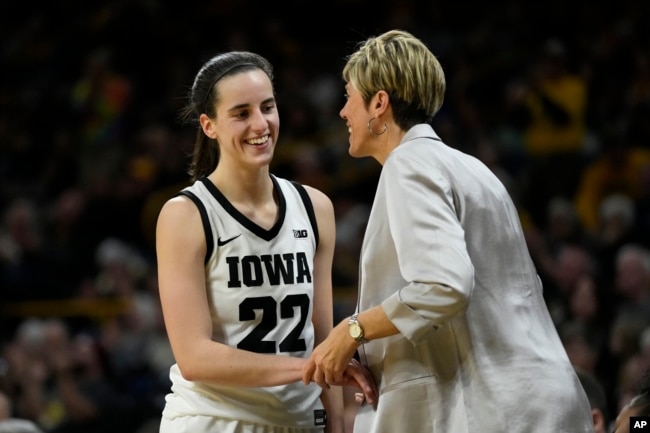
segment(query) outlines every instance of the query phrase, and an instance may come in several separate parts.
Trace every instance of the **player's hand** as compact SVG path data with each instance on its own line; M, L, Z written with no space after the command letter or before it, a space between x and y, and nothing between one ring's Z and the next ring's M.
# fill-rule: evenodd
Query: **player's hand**
M347 386L359 388L362 391L359 393L355 393L355 400L361 405L365 403L372 405L375 405L378 399L378 389L373 376L368 368L360 364L356 359L352 359L348 364L344 374L342 386Z

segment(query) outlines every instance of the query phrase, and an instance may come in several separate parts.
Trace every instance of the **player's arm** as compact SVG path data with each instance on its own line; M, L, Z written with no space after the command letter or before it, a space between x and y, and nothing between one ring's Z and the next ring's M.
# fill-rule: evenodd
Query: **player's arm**
M332 268L335 243L335 216L331 200L323 193L313 188L306 186L312 202L316 216L319 234L319 243L314 260L314 269L313 273L314 293L313 321L315 333L315 346L326 338L333 326ZM321 400L328 414L327 433L344 432L344 412L343 393L341 387L334 387L322 390Z
M271 386L290 383L300 379L304 360L300 358L274 355L264 355L238 349L213 341L211 319L206 291L205 268L206 240L199 212L195 204L185 197L179 196L170 200L163 206L158 219L156 231L156 246L160 296L166 329L175 359L184 378L193 381L205 381L237 386Z

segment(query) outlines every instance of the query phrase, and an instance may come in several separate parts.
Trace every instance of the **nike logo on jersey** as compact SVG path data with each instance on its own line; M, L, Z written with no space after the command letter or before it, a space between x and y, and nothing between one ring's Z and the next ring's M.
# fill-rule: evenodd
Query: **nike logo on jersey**
M306 238L308 237L308 233L307 230L304 229L300 230L295 230L295 229L293 230L294 238Z
M219 247L223 246L241 236L241 232L240 234L230 238L223 240L222 240L220 236L217 241L217 244Z

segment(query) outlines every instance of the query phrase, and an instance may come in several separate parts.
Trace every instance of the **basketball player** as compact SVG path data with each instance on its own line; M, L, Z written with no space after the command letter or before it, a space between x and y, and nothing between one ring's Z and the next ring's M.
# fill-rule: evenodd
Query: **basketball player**
M191 166L192 184L162 206L157 225L157 251L160 293L164 318L176 362L171 368L172 391L167 395L160 429L161 433L234 432L273 433L341 432L343 428L343 405L341 388L323 389L316 384L301 383L301 370L315 343L324 339L333 325L331 270L335 236L333 204L321 191L273 176L269 168L279 134L279 120L272 80L272 67L265 58L250 52L230 52L216 56L203 65L196 75L185 116L198 121L198 133ZM358 364L351 363L347 371L348 384L362 383L367 397L373 399L373 387Z

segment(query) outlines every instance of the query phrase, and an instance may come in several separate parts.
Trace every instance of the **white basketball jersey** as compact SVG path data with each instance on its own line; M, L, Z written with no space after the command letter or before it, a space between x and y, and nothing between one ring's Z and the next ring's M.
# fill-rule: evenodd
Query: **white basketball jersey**
M308 357L314 347L314 331L312 322L313 288L313 261L318 239L314 212L310 201L302 187L287 180L271 176L279 205L278 219L269 231L257 225L238 211L206 177L180 192L195 201L201 214L207 242L206 269L207 288L212 318L213 340L238 348L258 353ZM177 416L198 415L215 416L271 425L312 428L325 426L325 414L320 400L321 388L315 384L305 385L301 382L271 387L237 387L186 381L181 375L177 365L173 365L170 372L172 391L167 397L163 415L170 418Z

